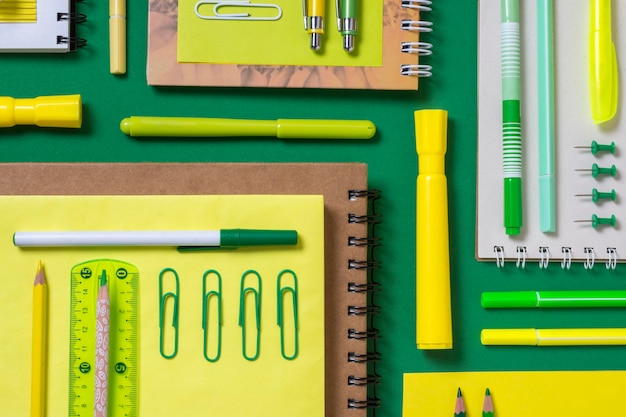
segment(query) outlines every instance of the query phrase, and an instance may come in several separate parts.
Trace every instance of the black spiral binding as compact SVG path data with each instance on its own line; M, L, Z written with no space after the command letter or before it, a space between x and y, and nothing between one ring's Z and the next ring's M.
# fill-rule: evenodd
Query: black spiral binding
M420 32L420 38L418 42L401 42L401 49L402 53L415 54L421 57L432 55L432 43L422 41L422 34L432 32L432 22L424 20L419 20L403 19L401 25L402 30L416 32ZM432 65L421 64L402 64L400 70L402 75L407 76L428 77L432 76ZM422 11L431 11L432 0L401 0L401 4L402 8Z
M57 21L69 21L70 23L69 36L57 36L57 44L68 44L70 51L75 51L79 48L87 46L87 40L77 36L76 26L85 22L87 19L86 15L81 13L77 13L76 8L76 2L80 2L82 0L70 0L70 11L66 13L64 12L57 13Z
M376 225L380 223L381 216L377 213L375 203L380 197L380 192L376 190L349 190L348 199L368 198L368 209L366 214L349 214L348 223L368 224L368 237L358 237L352 236L348 238L348 246L367 246L367 258L363 260L349 259L348 264L348 269L367 270L367 283L348 283L348 291L367 294L366 305L348 307L347 315L367 315L367 329L349 329L347 337L351 339L366 339L368 343L367 354L348 353L348 362L367 364L367 376L349 375L348 384L355 386L368 386L367 396L363 398L348 398L348 409L374 409L373 414L381 404L376 392L377 386L380 382L380 376L377 371L377 364L380 360L381 356L377 349L377 340L379 332L375 324L375 318L381 309L375 302L375 294L380 286L375 277L375 272L381 266L375 255L376 248L380 245L380 239L376 237Z

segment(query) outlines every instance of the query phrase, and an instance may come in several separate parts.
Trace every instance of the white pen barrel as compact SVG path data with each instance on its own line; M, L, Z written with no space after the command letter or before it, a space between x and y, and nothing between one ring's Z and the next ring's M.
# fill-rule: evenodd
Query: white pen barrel
M13 239L15 246L24 247L81 246L220 246L220 230L209 230L207 231L88 231L22 232L16 232Z

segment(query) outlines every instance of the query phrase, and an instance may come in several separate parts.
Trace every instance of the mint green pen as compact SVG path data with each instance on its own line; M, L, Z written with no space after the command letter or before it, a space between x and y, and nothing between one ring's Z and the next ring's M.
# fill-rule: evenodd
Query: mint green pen
M276 137L282 139L370 139L376 132L376 126L369 120L338 120L304 119L252 120L217 118L157 117L132 116L122 120L120 126L122 132L132 137L252 137L256 136L267 137Z
M481 296L481 304L483 308L566 308L589 307L626 307L626 290L591 290L589 291L523 291L501 292L483 292Z
M521 120L521 82L519 4L518 0L501 0L501 54L502 76L502 114L503 118L502 135L504 186L504 227L507 235L519 235L522 225L522 143Z
M355 48L355 37L357 33L357 4L360 0L336 0L336 10L338 30L343 35L343 46L345 51L351 53Z
M554 69L553 46L553 0L537 0L537 36L538 58L538 116L539 182L539 209L540 231L545 232L556 232L556 209L555 152L554 99Z

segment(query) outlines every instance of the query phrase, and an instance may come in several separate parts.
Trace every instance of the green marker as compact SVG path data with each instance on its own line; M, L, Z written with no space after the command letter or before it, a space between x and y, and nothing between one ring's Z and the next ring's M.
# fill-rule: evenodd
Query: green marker
M357 33L357 4L359 0L336 0L336 9L338 29L343 37L343 46L345 51L349 53L353 51L355 46L355 37Z
M567 308L590 307L626 307L626 290L594 290L592 291L524 291L502 292L483 292L481 298L481 304L483 308Z
M520 74L521 70L520 59L520 43L519 4L518 0L501 0L501 50L502 80L502 105L503 123L502 130L504 189L504 224L507 235L518 235L522 226L522 145L521 122L521 108L520 104L521 92Z

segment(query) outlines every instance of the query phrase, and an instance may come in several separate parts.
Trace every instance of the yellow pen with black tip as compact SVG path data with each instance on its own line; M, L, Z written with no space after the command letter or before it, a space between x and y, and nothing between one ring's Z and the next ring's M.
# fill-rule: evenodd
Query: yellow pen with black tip
M311 36L311 40L310 45L313 50L318 51L321 47L321 37L324 33L325 5L325 0L303 0L303 8L305 29Z
M416 136L416 146L419 162L419 170L416 187L416 340L418 349L426 350L451 349L453 345L450 288L450 268L448 222L447 179L445 173L445 155L447 148L447 123L448 113L444 110L421 110L414 113Z

